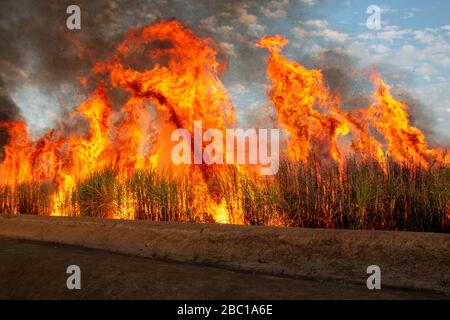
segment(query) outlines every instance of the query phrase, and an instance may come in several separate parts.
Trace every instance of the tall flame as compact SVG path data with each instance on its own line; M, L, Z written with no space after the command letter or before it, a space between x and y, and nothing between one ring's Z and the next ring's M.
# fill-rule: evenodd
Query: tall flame
M175 128L186 128L192 132L194 120L201 120L206 128L215 128L221 130L234 123L234 108L219 78L221 66L216 59L217 53L212 40L199 38L179 21L173 20L150 25L139 30L132 29L107 61L97 63L94 67L95 72L108 74L113 86L124 89L131 94L119 112L120 120L113 122L114 111L105 86L101 83L86 101L80 104L72 116L81 117L88 121L89 131L85 136L73 135L66 137L52 130L36 142L32 142L28 137L28 131L24 122L10 122L0 124L7 129L12 138L5 150L5 159L0 165L2 176L1 184L13 185L25 182L53 181L57 186L58 192L55 196L55 214L62 213L58 208L62 197L75 187L76 183L85 179L91 174L107 168L114 168L119 171L120 177L125 178L138 169L148 169L162 164L169 165L166 139L170 139L170 132ZM149 60L167 59L166 64L156 63L151 69L139 71L132 68L125 62L131 53L156 42L166 42L166 49L157 48L152 51ZM157 109L158 117L152 117L146 101L150 101ZM209 198L212 207L217 206L219 214L223 216L220 199L216 202ZM159 139L154 136L157 128L157 118L161 119ZM199 183L207 185L207 177L196 175ZM200 171L208 174L204 169L193 168Z
M292 159L306 161L312 154L321 155L320 159L333 158L341 167L345 160L345 153L341 151L342 145L337 138L341 136L352 135L351 147L358 156L364 159L373 159L377 161L385 168L387 154L401 164L412 162L427 169L431 159L443 161L437 150L429 149L425 136L419 129L411 126L406 105L392 97L388 86L374 73L373 78L376 89L374 96L374 103L366 109L357 110L352 113L345 113L339 108L340 102L338 97L332 96L329 92L320 70L309 70L295 61L291 61L282 56L280 52L284 46L288 44L288 40L280 36L264 36L256 46L268 49L269 53L267 73L271 83L269 94L277 112L280 123L290 136L289 145L289 155ZM384 138L379 142L370 132L372 127ZM323 149L324 145L326 151L324 155Z
M108 59L94 64L93 73L104 76L87 99L76 108L70 117L87 121L88 127L85 134L67 133L52 129L37 140L30 139L27 125L22 121L1 122L0 127L9 131L10 142L4 149L4 159L0 164L0 185L15 187L24 183L50 184L54 186L51 213L55 215L80 215L80 207L66 211L66 202L71 201L71 194L84 181L91 178L94 173L110 169L115 173L112 177L124 181L140 170L169 170L171 176L188 177L193 183L187 187L193 196L182 200L191 204L191 210L201 215L211 215L215 222L230 223L244 223L242 208L237 204L245 197L237 191L232 196L228 189L239 188L239 180L232 177L228 185L218 185L217 178L221 174L229 174L222 167L201 165L174 169L171 165L169 144L171 132L177 128L185 128L194 136L194 121L202 121L204 128L214 128L222 131L235 124L235 109L220 79L225 65L218 62L216 46L212 40L199 38L180 21L170 20L131 30ZM287 154L292 159L305 162L313 155L322 162L336 162L342 170L345 166L347 156L353 156L365 160L376 160L386 171L386 157L391 157L400 164L411 162L428 169L432 160L449 163L449 152L429 148L424 134L410 124L407 106L393 97L388 86L376 75L372 76L376 89L372 106L348 113L341 110L339 97L330 93L320 70L310 70L298 63L286 58L280 53L289 40L279 36L261 38L257 45L269 51L267 73L272 85L268 93L277 113L279 122L289 136ZM153 208L138 208L123 190L108 189L104 192L118 192L123 211L107 213L112 207L94 208L106 212L104 216L119 218L135 218ZM127 100L118 109L110 97L110 85L128 93ZM146 53L147 69L132 67L133 53ZM255 181L259 181L247 166L234 166L235 171ZM161 209L168 215L172 208L170 186L162 183L160 187L167 192L167 206ZM138 196L144 196L148 190L140 190ZM145 177L137 175L137 179L147 181ZM90 207L89 200L83 200L86 206Z

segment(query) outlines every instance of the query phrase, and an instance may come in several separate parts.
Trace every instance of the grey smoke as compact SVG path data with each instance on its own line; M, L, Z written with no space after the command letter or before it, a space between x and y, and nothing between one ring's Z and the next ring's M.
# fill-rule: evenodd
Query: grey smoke
M439 146L450 147L449 142L439 136L434 129L434 121L426 112L428 106L425 105L417 99L406 89L413 86L411 81L414 77L403 71L398 70L391 65L385 64L379 64L373 69L364 69L358 66L358 60L345 54L340 51L331 49L323 51L320 55L302 57L303 62L310 68L318 68L322 70L324 77L331 93L338 94L341 100L341 109L345 111L350 112L355 109L365 108L371 105L373 102L372 96L374 91L374 86L370 78L370 73L375 69L379 71L383 79L387 81L391 86L391 92L396 99L403 102L407 105L411 124L423 131L427 138L427 141L434 147ZM402 76L400 78L390 79L393 74ZM400 82L401 86L395 85Z
M271 2L270 0L257 1L253 0L219 1L202 0L194 1L162 0L149 1L139 0L94 1L84 0L37 1L33 0L3 0L0 5L0 36L4 43L0 48L0 64L9 64L9 68L0 68L1 78L10 77L7 87L11 91L26 82L18 76L11 76L11 69L24 70L28 76L28 80L45 93L50 94L60 93L62 84L70 84L75 86L77 90L85 90L76 79L81 76L88 77L91 90L98 78L91 73L92 63L106 58L132 26L142 26L159 20L175 18L186 21L189 27L202 37L211 37L219 43L220 58L237 60L237 66L234 70L242 82L263 83L265 72L263 65L266 52L254 46L260 35L250 31L248 27L237 20L243 10L248 10L248 14L253 14ZM81 9L81 30L67 30L66 25L66 8L72 4L77 4ZM229 57L220 43L233 42L236 57ZM292 16L292 12L287 12L286 21L294 22L308 17L306 8L304 16ZM216 23L210 28L206 28L201 22L210 17L215 17ZM220 27L233 26L234 30L227 35ZM291 5L308 7L301 2L291 2Z
M18 107L5 91L4 81L0 77L0 123L3 121L10 121L19 120L21 117L21 113ZM6 129L0 127L0 162L4 156L4 146L9 143L10 138Z
M237 79L244 85L262 85L266 83L265 68L266 50L254 47L261 34L273 34L279 32L276 22L271 23L269 18L264 24L270 26L265 30L250 30L243 21L237 21L243 9L258 16L258 24L262 18L261 9L271 3L271 0L257 0L216 1L206 0L189 1L171 0L119 0L111 1L71 0L49 1L21 0L3 0L0 5L0 36L3 42L0 48L0 78L3 82L0 100L2 113L0 120L8 116L14 119L20 116L20 111L11 98L11 94L26 84L38 86L41 91L50 95L63 96L61 86L69 83L77 92L89 92L102 76L91 73L92 62L103 60L111 54L117 44L132 26L142 26L159 20L175 18L186 21L189 27L202 37L210 37L218 41L219 59L230 60L230 71L224 75L224 81ZM367 106L370 101L370 82L364 73L358 69L356 60L330 49L319 58L309 56L299 57L298 61L322 69L331 91L340 93L344 110ZM283 18L283 23L294 26L319 14L327 15L327 8L336 7L325 1L316 1L316 6L309 6L301 1L290 1L291 6L300 6L302 10L287 10L287 15ZM409 100L414 124L428 132L432 132L432 122L419 112L423 107L407 94L404 99ZM66 7L72 4L80 5L82 30L67 31L65 24L67 16ZM111 99L117 108L126 98L126 93L110 88ZM77 80L80 75L89 78L87 91ZM69 94L65 94L65 106L73 107L76 103ZM233 56L221 45L232 42L235 56ZM214 23L205 26L205 19L212 17ZM138 57L130 60L131 65L140 61ZM5 143L5 133L0 141Z

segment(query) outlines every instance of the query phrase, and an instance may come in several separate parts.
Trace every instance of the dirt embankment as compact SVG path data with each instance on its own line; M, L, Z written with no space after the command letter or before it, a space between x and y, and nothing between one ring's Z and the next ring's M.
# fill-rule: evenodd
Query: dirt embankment
M79 218L28 216L10 217L0 216L0 236L9 238L51 242L81 246L138 256L213 266L229 269L318 280L334 279L352 283L365 283L367 278L366 269L369 265L378 265L381 269L383 286L429 290L449 294L450 287L450 234L397 232L276 228L209 224L191 224L110 220L91 218Z

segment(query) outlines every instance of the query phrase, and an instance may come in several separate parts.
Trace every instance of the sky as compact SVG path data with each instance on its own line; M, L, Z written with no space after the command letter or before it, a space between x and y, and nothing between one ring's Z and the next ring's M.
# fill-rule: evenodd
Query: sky
M182 20L200 36L213 38L219 45L221 58L228 61L228 69L222 79L234 102L240 121L250 124L271 115L266 90L268 81L265 74L267 51L255 47L255 42L264 35L280 34L289 39L290 43L283 52L289 58L312 68L323 69L330 87L343 95L343 109L367 106L370 102L370 88L367 70L378 70L381 76L393 89L395 97L408 103L411 109L413 124L431 134L434 142L450 147L450 1L396 1L276 0L248 1L168 0L138 1L120 0L91 3L79 0L82 16L82 30L58 38L57 32L70 33L64 29L65 1L46 9L43 1L7 1L9 13L0 15L0 36L12 38L12 47L16 46L20 59L8 52L0 49L0 60L2 81L12 85L6 86L11 97L34 132L39 132L54 125L64 108L72 108L88 94L80 91L76 78L84 74L89 66L82 60L72 63L78 56L70 53L75 42L98 52L99 60L111 46L107 44L100 46L92 45L91 38L109 40L113 44L132 26L141 26L163 19L176 18ZM18 32L20 16L35 16L29 23L28 32L49 36L51 41L46 42L45 36L36 43ZM365 12L371 4L381 8L381 29L370 30L365 23L370 15ZM67 38L77 40L63 43ZM76 5L77 1L66 2Z
M450 2L444 1L416 1L390 1L385 4L380 2L382 27L377 31L368 30L364 23L364 9L376 2L372 1L350 1L325 18L330 27L341 34L342 43L337 45L364 62L375 64L379 62L391 65L398 74L387 74L393 83L396 75L402 80L396 84L404 86L416 97L421 100L425 108L425 112L434 118L436 132L441 132L449 139L450 133Z
M438 1L391 1L387 4L382 2L378 3L371 1L329 1L322 5L311 0L310 11L297 20L285 19L289 10L289 4L277 11L272 11L270 16L261 15L260 22L265 28L266 33L279 33L289 38L291 43L286 52L290 58L302 62L299 58L306 54L314 56L331 49L345 55L352 60L353 64L363 68L373 68L379 71L381 76L393 87L398 99L402 100L405 91L409 95L409 100L419 108L420 116L414 118L414 125L435 132L434 138L437 142L448 146L450 138L450 2ZM365 24L369 16L366 12L367 8L374 4L381 8L381 28L377 30L369 30ZM238 86L246 103L255 103L255 95ZM323 67L320 63L313 66L319 68ZM327 61L321 61L326 65Z

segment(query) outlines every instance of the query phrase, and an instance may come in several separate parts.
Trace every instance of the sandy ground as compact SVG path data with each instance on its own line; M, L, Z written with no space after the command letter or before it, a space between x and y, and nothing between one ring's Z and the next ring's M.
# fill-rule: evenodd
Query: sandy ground
M65 298L278 298L440 298L450 297L450 234L394 232L303 229L238 226L210 224L187 224L108 220L91 218L38 217L33 216L10 217L0 216L0 258L0 297ZM65 269L69 263L82 266L86 287L81 291L67 293ZM382 271L382 290L375 293L366 289L366 267L373 264L379 265ZM30 241L19 241L10 239L25 239Z
M379 299L443 299L441 295L425 292L384 288L380 291L369 291L364 286L339 282L322 282L232 271L216 268L161 261L118 254L80 247L23 240L15 240L0 238L0 299L10 298L17 299L187 299ZM81 267L81 290L68 290L66 286L67 273L65 273L67 266L75 263Z

